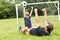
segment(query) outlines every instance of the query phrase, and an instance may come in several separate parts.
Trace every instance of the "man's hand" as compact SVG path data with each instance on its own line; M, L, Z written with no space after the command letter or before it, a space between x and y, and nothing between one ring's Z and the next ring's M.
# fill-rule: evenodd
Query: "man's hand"
M33 9L33 6L30 8Z
M38 10L38 9L36 7L34 10L36 14Z

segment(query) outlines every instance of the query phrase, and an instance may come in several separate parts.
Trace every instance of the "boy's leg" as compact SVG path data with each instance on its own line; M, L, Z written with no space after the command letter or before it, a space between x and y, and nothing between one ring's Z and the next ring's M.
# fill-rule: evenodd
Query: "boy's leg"
M48 20L47 13L45 8L43 8L42 11L44 15L45 21L45 27L48 23Z
M36 24L37 29L40 25L40 21L38 15L38 9L36 8L34 10L35 12Z

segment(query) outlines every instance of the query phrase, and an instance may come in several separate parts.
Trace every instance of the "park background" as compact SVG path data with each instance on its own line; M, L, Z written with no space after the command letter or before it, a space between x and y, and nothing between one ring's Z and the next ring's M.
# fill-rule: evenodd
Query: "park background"
M15 3L9 2L12 1L12 0L9 1L7 0L0 0L0 19L6 19L6 18L16 18L16 10L15 10L16 8L15 8L15 4L20 4L23 0L15 0ZM49 11L52 10L52 12L54 12L54 15L57 15L58 13L57 13L57 10L55 10L53 11L54 8L53 7L55 6L53 4L48 4L48 5L39 5L39 6L35 5L35 6L33 5L34 7L37 7L39 9L40 12L41 8L43 8L43 7L47 7L48 13ZM26 1L27 3L35 3L35 2L59 1L60 2L60 0L29 0L29 1L28 0L24 0L24 1ZM23 13L22 13L22 8L19 9L19 13L20 13L19 16L22 17ZM30 11L30 6L27 7L27 10ZM42 13L38 15L42 15ZM50 6L53 5L52 7ZM48 6L48 7L47 6ZM50 9L50 10L49 9ZM34 15L34 14L33 15Z
M38 36L32 36L32 35L25 35L19 32L18 30L18 26L16 21L16 8L15 8L15 4L20 4L22 1L25 1L29 3L35 3L35 2L48 2L48 1L59 1L60 2L60 0L16 0L15 3L12 3L12 2L6 0L0 0L0 40L60 40L60 21L58 21L58 17L57 17L58 14L57 10L55 10L53 11L54 8L50 9L51 8L51 6L50 6L51 4L50 5L43 5L39 7L39 6L36 5L36 6L33 6L38 8L40 12L41 8L43 8L43 7L47 7L48 15L50 15L49 11L52 10L53 13L52 14L55 15L55 17L53 17L54 20L51 20L50 17L48 17L49 21L54 25L54 30L52 32L50 36L40 36L39 38ZM19 20L20 20L20 22L23 22L23 13L22 13L22 8L21 7L19 7L19 13L21 13L19 14ZM44 22L44 17L41 11L41 14L39 14L39 18L41 18L41 25L43 26L44 25L44 23L42 23L42 22ZM34 11L32 15L33 17L31 18L32 20L35 21L35 17L34 17ZM30 6L28 6L26 10L28 10L30 12ZM31 24L33 24L33 26L35 25L35 22ZM21 23L21 26L25 26ZM54 6L52 6L53 8ZM57 19L56 21L55 19ZM60 4L60 3L59 4ZM53 5L53 4L52 4ZM48 7L47 6L48 6ZM55 8L56 9L56 8ZM52 18L52 17L51 17Z

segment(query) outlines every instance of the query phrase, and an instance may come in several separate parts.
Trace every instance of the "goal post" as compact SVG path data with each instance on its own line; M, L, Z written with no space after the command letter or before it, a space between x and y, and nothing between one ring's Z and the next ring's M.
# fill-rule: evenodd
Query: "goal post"
M15 5L16 7L16 12L17 24L20 25L18 19L18 6L21 6L21 4L17 4Z
M27 5L33 5L42 4L53 3L57 3L58 7L57 5L58 15L58 21L60 21L60 17L59 8L59 1L50 1L48 2L44 2L32 3L27 3ZM21 6L21 4L16 4L16 11L17 23L19 26L18 15L18 6Z
M58 19L60 22L60 17L59 6L59 1L57 1L58 5L58 9L57 7L58 11Z

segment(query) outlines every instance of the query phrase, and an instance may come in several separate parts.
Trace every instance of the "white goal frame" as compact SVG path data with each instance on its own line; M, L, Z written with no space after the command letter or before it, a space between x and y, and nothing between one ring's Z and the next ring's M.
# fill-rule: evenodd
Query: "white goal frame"
M27 5L31 5L42 4L53 3L57 3L58 7L57 6L58 14L58 21L60 21L60 17L59 8L59 1L51 1L49 2L44 2L32 3L27 3ZM17 20L17 24L20 25L18 19L18 6L21 6L21 4L16 4L16 14Z

